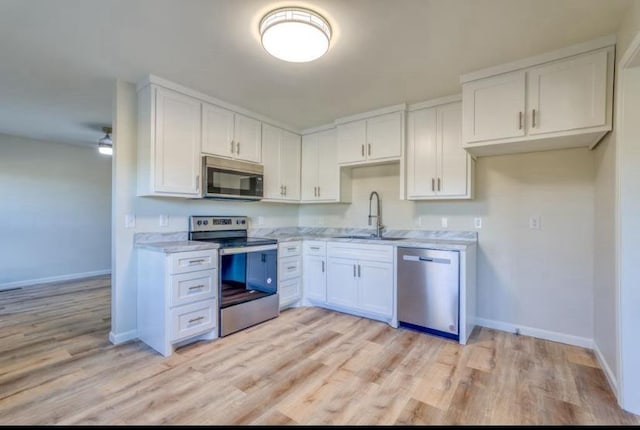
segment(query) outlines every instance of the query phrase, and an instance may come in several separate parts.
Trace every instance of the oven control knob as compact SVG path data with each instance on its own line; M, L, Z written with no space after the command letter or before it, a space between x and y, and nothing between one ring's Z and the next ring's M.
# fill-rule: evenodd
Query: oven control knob
M202 223L201 219L200 221L199 219L197 222L197 225L201 225Z
M205 226L206 225L208 224L208 220L204 220L203 222Z

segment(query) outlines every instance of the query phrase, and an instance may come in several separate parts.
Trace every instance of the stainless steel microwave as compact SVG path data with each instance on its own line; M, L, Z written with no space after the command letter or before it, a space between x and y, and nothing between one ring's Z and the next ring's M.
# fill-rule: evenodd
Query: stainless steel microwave
M260 164L209 156L203 157L203 197L215 199L256 200L261 200L263 197L263 166Z

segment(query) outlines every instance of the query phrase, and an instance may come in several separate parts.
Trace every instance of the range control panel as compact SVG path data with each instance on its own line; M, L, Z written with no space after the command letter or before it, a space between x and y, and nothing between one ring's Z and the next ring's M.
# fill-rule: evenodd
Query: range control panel
M200 231L198 232L207 231L241 230L248 230L248 217L240 216L229 216L225 217L221 216L191 216L190 219L190 232Z

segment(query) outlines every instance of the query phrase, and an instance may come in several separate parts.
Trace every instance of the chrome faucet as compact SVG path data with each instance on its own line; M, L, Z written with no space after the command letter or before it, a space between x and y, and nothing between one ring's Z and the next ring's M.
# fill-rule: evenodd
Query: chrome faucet
M381 231L383 227L381 223L381 210L380 197L376 191L372 191L369 198L369 206L368 225L372 225L372 218L376 217L376 237L381 239ZM371 206L372 200L374 195L375 195L377 202L376 215L371 215Z

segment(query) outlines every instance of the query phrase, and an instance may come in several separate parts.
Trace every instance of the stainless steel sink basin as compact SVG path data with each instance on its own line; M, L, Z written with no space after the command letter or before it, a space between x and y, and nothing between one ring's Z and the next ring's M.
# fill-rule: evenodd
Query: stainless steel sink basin
M381 237L366 235L348 235L344 236L337 236L333 238L344 239L355 239L374 240L388 240L392 241L397 240L402 240L403 238Z

